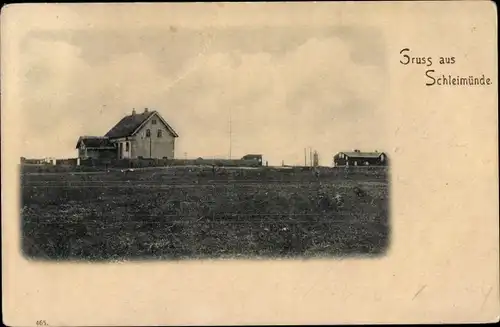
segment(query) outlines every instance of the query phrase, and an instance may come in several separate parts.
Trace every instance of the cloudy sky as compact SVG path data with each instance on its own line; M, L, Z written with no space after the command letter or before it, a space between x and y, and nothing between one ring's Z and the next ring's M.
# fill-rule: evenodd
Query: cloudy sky
M22 90L22 112L26 120L23 136L24 155L28 157L76 157L75 143L80 135L103 135L120 119L134 108L141 110L145 107L158 110L179 134L176 146L176 157L225 157L229 156L229 117L232 116L232 156L237 157L250 153L262 153L270 164L300 164L304 162L304 146L318 149L322 164L331 164L331 156L338 151L356 148L364 150L383 150L389 145L385 127L387 112L383 105L388 87L385 57L385 41L378 30L352 26L300 27L226 27L190 29L165 24L164 28L84 29L52 31L35 30L29 33L21 42Z

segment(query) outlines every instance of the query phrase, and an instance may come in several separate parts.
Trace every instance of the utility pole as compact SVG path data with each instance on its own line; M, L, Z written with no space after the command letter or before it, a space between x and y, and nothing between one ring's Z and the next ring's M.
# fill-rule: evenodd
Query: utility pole
M317 151L315 149L313 156L313 165L314 167L318 167L319 165L319 155Z
M313 164L312 159L312 149L313 148L309 147L309 155L310 165L312 168L312 162Z
M304 148L304 166L307 166L307 155L306 148Z

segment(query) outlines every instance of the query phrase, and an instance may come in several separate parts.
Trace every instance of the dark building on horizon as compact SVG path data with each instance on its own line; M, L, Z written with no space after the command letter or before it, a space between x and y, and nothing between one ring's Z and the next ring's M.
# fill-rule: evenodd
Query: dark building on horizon
M375 152L362 152L359 150L355 150L351 152L341 152L337 153L334 157L334 166L338 167L339 166L388 166L388 160L387 155L383 152L373 151Z

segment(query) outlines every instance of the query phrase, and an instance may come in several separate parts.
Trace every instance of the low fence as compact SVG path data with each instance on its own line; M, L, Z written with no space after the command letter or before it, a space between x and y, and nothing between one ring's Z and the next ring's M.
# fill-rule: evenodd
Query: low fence
M314 179L316 175L309 167L260 167L259 169L233 170L228 166L224 166L222 170L218 170L218 174L223 174L229 176L243 176L247 179L264 180L296 180L297 178L307 180ZM103 166L98 162L94 162L94 167L88 162L83 165L69 165L31 164L21 165L21 172L31 174L62 173L93 173L91 172L101 173L111 168L118 169L128 168L138 163L131 160L114 161L114 166ZM388 180L390 167L318 167L319 175L318 177L322 180L365 179ZM169 167L178 167L178 169L170 169L157 176L169 175L182 176L211 176L212 167L204 165L185 165L190 162L183 161L181 162L172 161L175 163ZM152 161L150 167L160 167L157 164L166 162L158 159L158 163ZM148 160L138 161L140 165L145 165Z
M285 171L287 170L294 173L307 172L312 174L318 172L321 176L334 175L341 175L345 176L354 175L377 176L386 176L390 170L388 166L354 166L336 167L320 166L315 168L311 167L295 166L290 166L292 167L284 168L276 167L272 169L279 170L281 169Z
M48 173L63 173L86 172L96 172L103 170L95 167L90 167L71 165L64 165L42 164L37 165L31 164L21 164L20 169L22 173L37 173L41 174Z
M48 163L45 159L31 159L21 158L21 165L24 171L36 172L47 171L89 171L100 170L114 168L118 169L131 168L161 167L176 166L205 166L232 167L258 167L262 165L258 160L249 160L237 159L233 160L221 159L149 159L145 158L137 159L80 159L76 158L62 159L58 159Z
M110 168L137 168L156 167L179 166L202 166L206 165L213 166L211 165L229 167L258 167L262 164L255 160L245 160L237 159L239 160L216 159L114 159L110 160L98 159L86 159L84 160L80 160L80 166Z

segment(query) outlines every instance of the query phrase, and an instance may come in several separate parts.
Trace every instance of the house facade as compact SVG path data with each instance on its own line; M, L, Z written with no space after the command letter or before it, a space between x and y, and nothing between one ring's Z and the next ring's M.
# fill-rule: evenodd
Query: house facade
M80 158L107 158L112 157L118 159L157 158L164 158L173 159L175 155L175 139L179 136L157 111L150 111L146 108L142 113L137 113L134 108L131 114L124 117L102 137L94 137L92 138L100 140L99 146L90 148L88 147L90 137L81 137L77 146Z
M386 153L376 151L374 152L362 152L359 150L355 150L351 152L341 152L337 153L334 157L334 166L388 166L388 161Z

